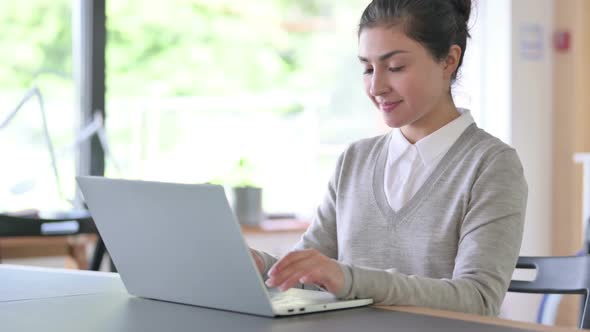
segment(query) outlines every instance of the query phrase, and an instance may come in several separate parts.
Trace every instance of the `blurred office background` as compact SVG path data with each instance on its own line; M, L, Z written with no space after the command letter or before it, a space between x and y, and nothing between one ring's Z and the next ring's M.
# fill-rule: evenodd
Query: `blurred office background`
M257 0L174 0L153 2L93 0L0 1L0 126L32 87L43 99L32 97L0 132L0 212L71 209L78 205L74 176L81 173L113 177L191 183L215 182L229 187L245 181L263 188L263 207L266 212L289 213L302 219L309 218L322 197L339 153L352 141L388 131L363 93L356 47L357 21L368 0L317 1ZM477 0L472 14L471 33L465 63L453 92L457 105L470 109L479 125L518 149L529 185L529 199L522 255L568 255L580 250L582 243L582 167L572 161L575 152L590 152L590 74L590 2L583 0ZM539 298L509 295L502 313L508 317L534 321ZM103 116L109 149L105 151L96 136L85 141L79 132L93 121L95 113ZM564 302L558 323L575 326L576 301ZM40 108L42 103L55 161L50 156ZM244 159L249 167L246 171L236 169Z

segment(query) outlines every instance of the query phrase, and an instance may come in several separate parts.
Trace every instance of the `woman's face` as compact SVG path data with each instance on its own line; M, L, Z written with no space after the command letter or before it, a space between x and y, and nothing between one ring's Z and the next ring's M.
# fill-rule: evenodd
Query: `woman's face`
M448 96L450 77L445 61L435 61L426 48L406 35L403 31L396 26L392 27L378 27L366 28L361 31L359 38L359 58L364 68L363 74L365 91L374 104L381 112L387 125L394 128L418 124L420 120L439 107Z

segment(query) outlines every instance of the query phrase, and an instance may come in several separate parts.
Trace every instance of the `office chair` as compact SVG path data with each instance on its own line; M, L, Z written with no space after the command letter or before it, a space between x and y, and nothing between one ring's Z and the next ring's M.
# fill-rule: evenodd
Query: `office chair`
M590 307L589 303L590 293L590 256L585 255L583 256L541 257L519 257L516 267L518 269L536 269L538 273L534 281L528 281L512 280L508 290L510 292L530 293L553 294L579 294L583 295L581 315L579 322L579 327L583 329L590 329Z

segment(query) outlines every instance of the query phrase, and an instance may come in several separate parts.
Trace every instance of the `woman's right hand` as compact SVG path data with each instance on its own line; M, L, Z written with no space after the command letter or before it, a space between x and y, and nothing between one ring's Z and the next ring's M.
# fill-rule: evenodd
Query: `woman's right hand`
M250 248L250 250L251 254L254 259L258 270L261 275L264 272L265 268L263 259L260 256L256 250Z

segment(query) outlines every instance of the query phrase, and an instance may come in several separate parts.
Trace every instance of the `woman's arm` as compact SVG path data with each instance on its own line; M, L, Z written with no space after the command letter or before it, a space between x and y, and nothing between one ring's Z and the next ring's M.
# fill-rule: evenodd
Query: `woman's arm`
M471 190L471 197L468 210L460 228L460 239L452 279L435 279L402 274L394 270L381 270L343 265L343 269L349 281L338 295L345 299L371 297L378 303L388 305L410 305L489 315L497 315L512 276L521 245L527 197L527 187L520 162L514 150L506 150L495 156L476 180Z
M343 153L338 159L336 168L328 184L328 190L322 202L316 211L316 215L311 224L303 235L301 239L294 247L295 251L312 248L330 258L336 259L338 255L338 247L336 235L336 190L337 188L344 155ZM262 251L254 250L263 262L264 268L262 274L266 280L267 274L271 267L280 259Z

